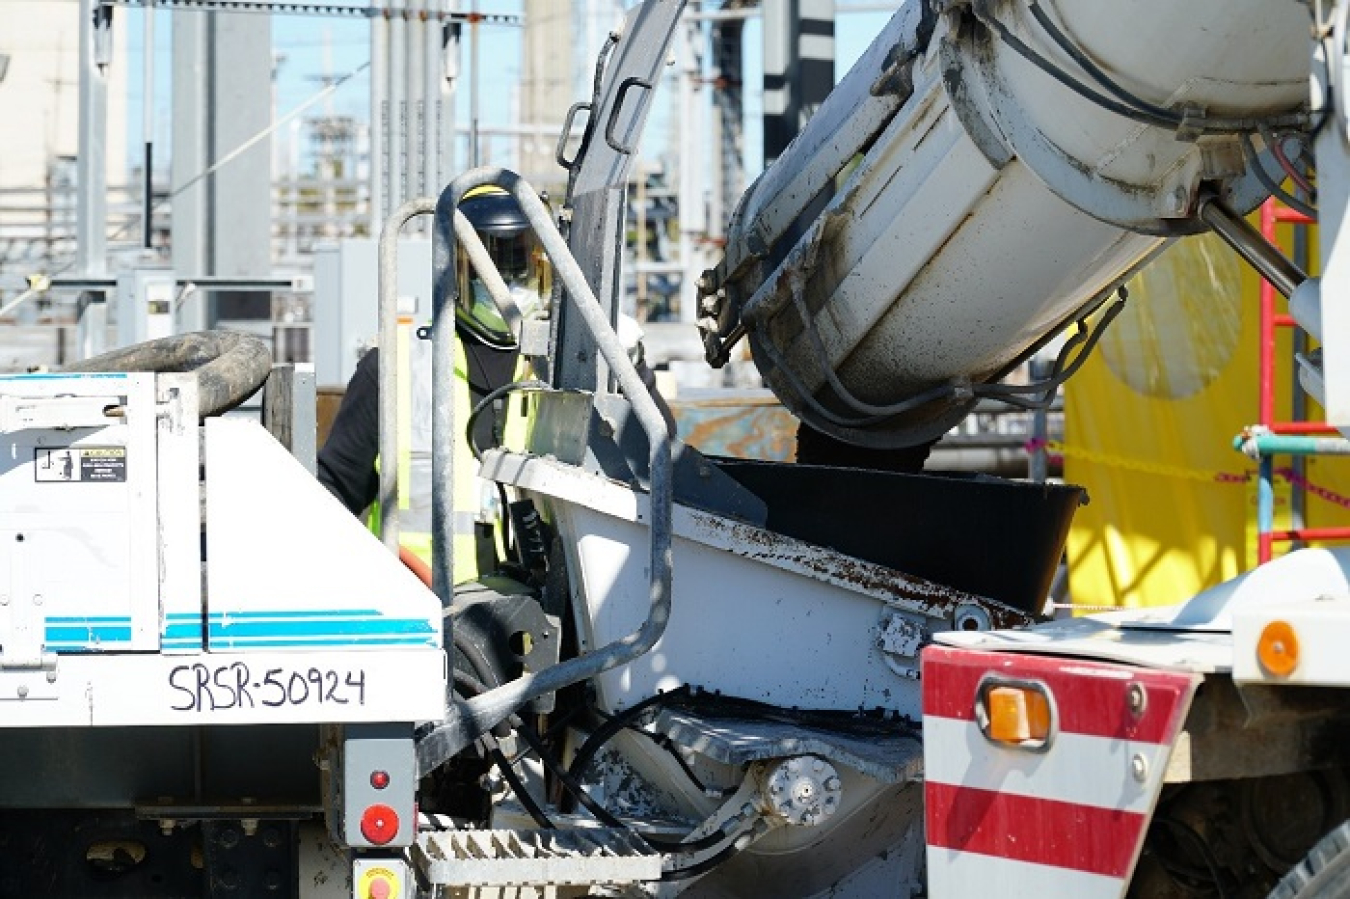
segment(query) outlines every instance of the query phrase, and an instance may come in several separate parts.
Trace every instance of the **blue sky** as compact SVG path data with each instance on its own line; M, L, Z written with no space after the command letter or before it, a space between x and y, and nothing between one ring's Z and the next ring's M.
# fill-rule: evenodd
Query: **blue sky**
M273 18L273 47L280 60L276 90L277 116L282 116L314 97L322 89L325 78L342 77L369 59L369 23L365 18L280 15ZM520 76L520 28L512 25L485 23L478 25L481 69L480 115L483 125L510 124L511 104L500 102ZM128 102L128 159L138 164L142 131L144 10L120 10L120 26L127 30ZM169 158L171 94L171 13L160 10L155 19L155 131L157 168ZM836 25L836 73L840 77L890 16L886 11L848 11L846 2L841 2ZM745 31L747 146L748 177L753 177L760 165L758 117L762 108L758 94L761 34L758 19L748 19ZM368 115L368 78L364 71L303 115L308 116L330 111L364 120ZM658 96L643 149L646 154L659 155L666 150L670 116L664 108L674 101L673 88ZM463 127L468 121L470 58L466 27L457 104L457 122ZM520 14L520 0L479 0L477 6L482 12ZM366 7L366 0L339 0L345 5ZM472 8L470 0L460 0L460 9ZM284 126L277 135L290 134Z

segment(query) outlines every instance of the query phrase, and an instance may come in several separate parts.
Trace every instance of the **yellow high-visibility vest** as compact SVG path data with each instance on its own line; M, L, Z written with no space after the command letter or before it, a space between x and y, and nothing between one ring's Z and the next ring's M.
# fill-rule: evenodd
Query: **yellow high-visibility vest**
M432 343L414 336L412 325L400 323L397 344L397 422L398 432L397 489L399 501L399 544L430 567L432 563ZM453 506L454 553L452 579L456 584L479 577L476 524L492 526L495 516L483 498L490 485L479 478L479 463L474 457L464 432L473 404L469 387L467 363L460 340L456 337L453 386L454 417L458 433L453 440ZM378 500L371 507L369 521L372 530L379 533L380 511Z

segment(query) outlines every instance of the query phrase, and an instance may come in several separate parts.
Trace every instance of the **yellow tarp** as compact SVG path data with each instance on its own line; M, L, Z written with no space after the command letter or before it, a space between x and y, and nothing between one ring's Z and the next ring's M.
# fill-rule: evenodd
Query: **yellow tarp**
M1100 343L1095 355L1065 388L1065 434L1062 446L1065 480L1087 487L1091 503L1079 510L1068 543L1070 588L1074 605L1093 607L1164 605L1179 601L1255 565L1256 464L1232 449L1232 439L1258 416L1259 280L1218 239L1208 236L1179 241L1129 285L1130 302ZM1350 497L1350 459L1308 458L1306 480L1319 489L1307 498L1306 526L1350 525L1343 498ZM1290 417L1290 329L1277 331L1276 417ZM1276 478L1276 528L1289 527L1290 480ZM1277 457L1275 469L1288 469L1290 457ZM1290 546L1276 543L1277 556Z

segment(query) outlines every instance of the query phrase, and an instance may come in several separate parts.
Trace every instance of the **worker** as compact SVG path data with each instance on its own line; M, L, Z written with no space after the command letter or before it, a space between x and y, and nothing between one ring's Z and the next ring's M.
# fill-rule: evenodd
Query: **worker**
M399 540L405 561L426 578L431 562L431 460L432 450L431 341L418 336L410 321L400 325L397 342L400 367L398 409L400 459L396 461L399 502ZM317 462L317 478L356 516L370 509L370 525L378 532L378 464L378 353L374 348L359 361ZM474 406L491 391L514 380L518 363L518 335L512 332L464 253L458 254L454 394L455 422L466 423ZM487 186L468 191L459 207L479 235L524 317L541 310L551 291L551 266L516 199L500 188ZM496 557L494 516L477 475L478 465L465 440L456 440L454 450L454 583L459 583L492 573ZM500 417L484 414L475 422L474 442L480 449L498 444Z

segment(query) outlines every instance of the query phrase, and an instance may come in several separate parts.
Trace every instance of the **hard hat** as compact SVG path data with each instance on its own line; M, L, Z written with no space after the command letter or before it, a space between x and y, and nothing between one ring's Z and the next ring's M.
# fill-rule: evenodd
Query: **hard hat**
M551 268L538 240L517 200L505 190L494 185L483 185L467 192L459 207L476 231L525 318L536 312L547 302L551 286ZM493 348L512 349L517 345L518 336L512 332L482 280L472 269L465 253L460 253L458 259L459 300L456 310L457 324Z

